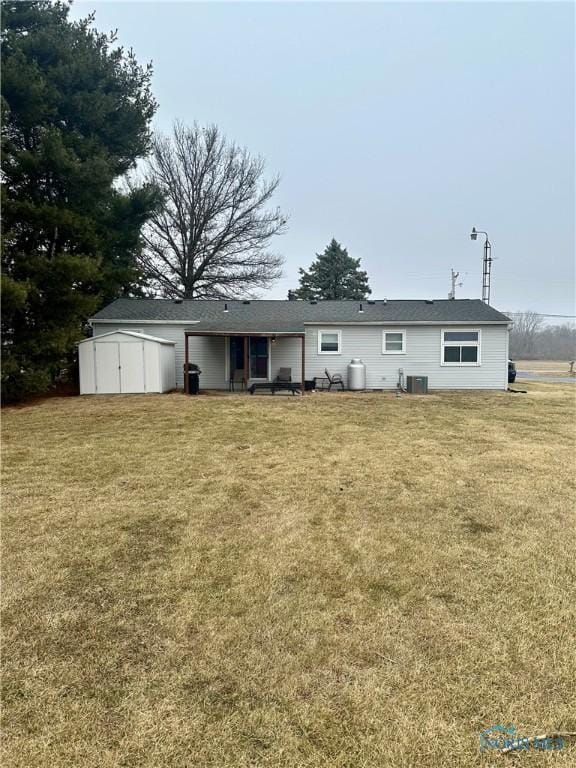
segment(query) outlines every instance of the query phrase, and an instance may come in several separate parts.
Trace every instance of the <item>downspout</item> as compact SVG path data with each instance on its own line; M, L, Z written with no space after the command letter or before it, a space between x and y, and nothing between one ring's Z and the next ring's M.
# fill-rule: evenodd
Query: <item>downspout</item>
M301 363L301 391L302 397L305 393L305 332L301 338L301 342L302 346L301 353L302 358Z
M184 376L184 390L185 394L189 394L188 389L188 379L189 357L189 336L185 331L185 353Z

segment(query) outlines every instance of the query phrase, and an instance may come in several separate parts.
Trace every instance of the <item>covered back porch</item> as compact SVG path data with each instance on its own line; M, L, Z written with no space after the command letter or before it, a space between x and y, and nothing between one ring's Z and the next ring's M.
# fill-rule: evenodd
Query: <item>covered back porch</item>
M303 394L305 389L305 333L287 332L251 332L196 330L184 331L184 371L188 370L190 364L197 364L204 372L206 359L210 359L210 369L208 377L203 381L201 375L200 382L201 388L245 391L254 385L259 388L275 381L282 370L284 374L289 368L292 382L297 384ZM188 377L184 375L184 391L188 394Z

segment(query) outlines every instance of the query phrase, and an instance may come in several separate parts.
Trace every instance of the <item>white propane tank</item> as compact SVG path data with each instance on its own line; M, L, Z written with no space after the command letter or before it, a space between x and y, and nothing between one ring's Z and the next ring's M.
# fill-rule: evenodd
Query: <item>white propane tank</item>
M357 391L366 389L366 367L360 358L353 358L349 364L347 369L348 375L348 386L349 390L355 390Z

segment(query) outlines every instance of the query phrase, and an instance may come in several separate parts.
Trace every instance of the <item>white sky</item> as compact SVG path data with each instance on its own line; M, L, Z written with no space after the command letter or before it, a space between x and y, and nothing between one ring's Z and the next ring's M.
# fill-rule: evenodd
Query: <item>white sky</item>
M286 257L285 276L265 297L285 299L288 289L297 286L298 266L306 267L334 236L368 271L374 298L446 297L450 287L450 267L459 271L464 282L457 297L480 297L482 243L469 240L471 226L488 231L493 245L492 304L501 310L516 311L530 308L543 313L574 315L575 260L574 131L574 5L570 3L306 3L76 2L73 17L96 10L96 26L103 31L117 27L121 43L134 49L140 62L154 61L154 92L160 105L154 125L168 131L173 119L217 123L230 138L266 158L270 172L283 175L276 202L290 215L289 232L275 242L274 249Z

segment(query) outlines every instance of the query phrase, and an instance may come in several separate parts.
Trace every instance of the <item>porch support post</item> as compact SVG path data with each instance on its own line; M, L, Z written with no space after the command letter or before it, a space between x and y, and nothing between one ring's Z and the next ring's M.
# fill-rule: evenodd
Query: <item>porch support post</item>
M244 375L246 383L246 387L248 387L249 373L249 337L245 335L244 340Z
M188 375L189 353L189 336L185 331L185 354L184 377L184 390L185 394L189 394L188 391Z
M301 352L301 394L304 395L305 393L305 334L303 334L301 338L301 345L302 343Z

